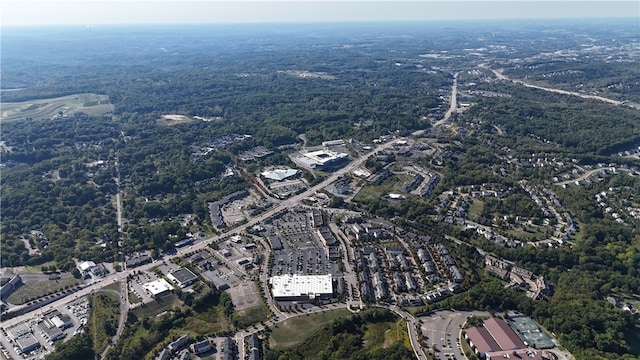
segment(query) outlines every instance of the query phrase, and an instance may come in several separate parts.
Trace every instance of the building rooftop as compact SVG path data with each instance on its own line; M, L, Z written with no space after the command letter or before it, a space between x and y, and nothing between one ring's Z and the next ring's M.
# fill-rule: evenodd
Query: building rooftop
M307 275L287 274L289 275L274 276L269 279L273 287L272 291L275 298L282 298L308 296L309 298L313 298L317 295L333 294L332 278L332 274L324 275Z
M86 271L92 268L96 267L96 266L95 262L91 261L86 261L79 264L79 270L84 271Z
M268 179L279 181L281 181L289 177L296 175L299 171L295 169L276 169L269 171L265 171L261 173L262 176Z
M7 330L7 336L14 340L18 338L31 332L31 328L25 323L20 323L8 329Z
M549 360L553 358L545 351L537 350L530 348L523 349L513 350L508 350L492 352L486 354L486 360L499 360L507 359L522 360Z
M173 289L172 285L168 283L165 279L159 278L159 279L143 284L143 288L149 292L152 296L154 296L158 295L167 291L173 290Z
M490 318L485 320L483 325L489 332L496 342L501 348L503 350L508 350L524 348L525 344L515 332L504 320L497 318Z
M34 349L40 346L40 344L36 338L32 335L28 334L16 340L17 345L18 345L23 352L29 352Z
M473 327L465 330L466 335L475 347L479 353L488 353L486 352L501 350L501 349L485 328L481 327Z
M167 277L178 284L182 287L187 286L197 280L197 276L187 268L180 268L168 274L167 273Z

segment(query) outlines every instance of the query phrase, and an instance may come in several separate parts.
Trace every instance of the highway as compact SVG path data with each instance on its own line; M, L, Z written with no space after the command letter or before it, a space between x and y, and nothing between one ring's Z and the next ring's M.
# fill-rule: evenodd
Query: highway
M480 67L487 69L491 71L495 74L498 79L511 81L511 82L522 85L526 87L557 93L565 95L577 96L585 99L589 99L596 100L620 106L626 104L621 101L616 100L596 95L585 94L581 93L564 90L561 89L551 88L535 85L517 79L513 79L506 76L499 70L493 69L488 68L485 64L480 65ZM630 106L634 108L636 107Z
M443 118L435 123L434 126L437 127L441 126L447 122L457 107L457 82L458 72L453 75L454 78L451 95L450 100L450 106L448 110L445 114Z

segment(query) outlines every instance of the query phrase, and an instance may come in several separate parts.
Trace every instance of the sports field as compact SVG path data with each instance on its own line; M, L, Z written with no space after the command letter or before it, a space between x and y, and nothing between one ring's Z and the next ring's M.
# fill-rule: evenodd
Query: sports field
M548 349L556 346L552 339L538 327L538 326L531 318L524 316L513 316L508 318L512 325L522 338L531 346L537 349Z
M0 104L1 114L1 122L21 120L30 118L34 120L53 119L57 116L70 116L78 112L83 112L89 115L99 115L113 111L114 105L110 103L108 95L102 95L90 93L77 94L54 98L42 99L38 99L21 102L5 102Z

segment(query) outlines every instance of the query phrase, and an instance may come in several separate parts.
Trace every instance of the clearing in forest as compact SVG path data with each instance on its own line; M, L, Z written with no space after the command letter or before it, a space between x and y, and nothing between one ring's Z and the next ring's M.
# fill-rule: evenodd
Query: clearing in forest
M113 111L114 105L109 102L109 97L104 95L89 93L77 94L54 98L38 99L20 102L5 102L0 104L1 112L1 122L29 119L28 118L35 120L52 119L59 117L71 116L76 113L82 112L88 115L101 115Z

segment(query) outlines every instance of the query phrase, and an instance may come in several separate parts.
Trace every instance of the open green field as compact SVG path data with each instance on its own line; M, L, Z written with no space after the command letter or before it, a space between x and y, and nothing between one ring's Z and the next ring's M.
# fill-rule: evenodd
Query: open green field
M135 315L140 318L146 316L154 316L167 310L175 307L179 307L182 305L182 301L173 293L164 296L152 302L141 305L132 310Z
M312 335L323 326L330 323L337 318L347 317L353 315L347 309L339 309L307 315L298 316L287 320L279 324L274 328L270 338L270 348L280 347L285 348L297 345Z
M47 119L57 115L61 112L63 115L70 116L81 111L89 115L99 115L113 111L114 105L110 103L108 95L102 95L90 93L86 93L46 99L39 99L22 102L9 102L1 103L1 121L12 121L30 118L37 120Z

